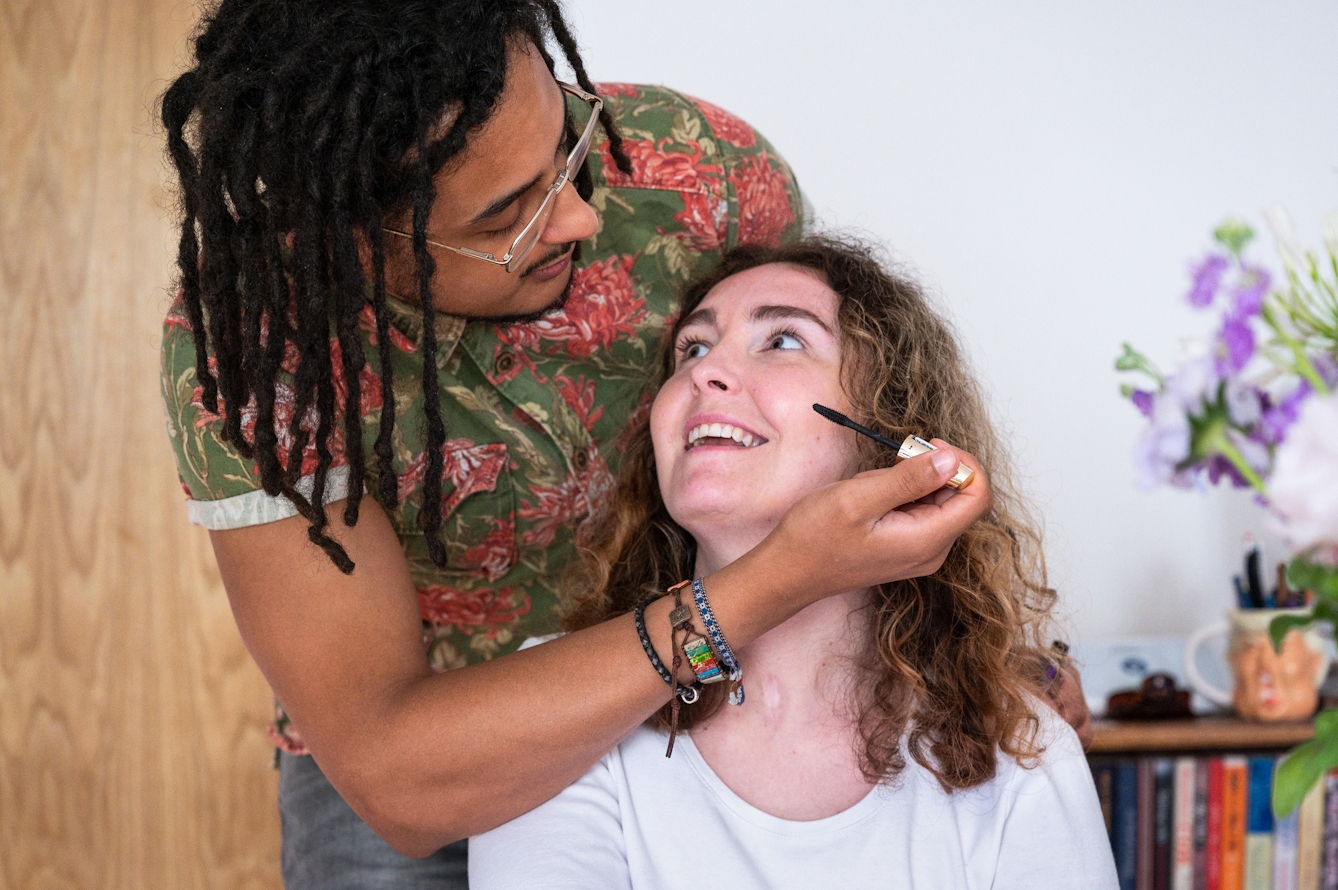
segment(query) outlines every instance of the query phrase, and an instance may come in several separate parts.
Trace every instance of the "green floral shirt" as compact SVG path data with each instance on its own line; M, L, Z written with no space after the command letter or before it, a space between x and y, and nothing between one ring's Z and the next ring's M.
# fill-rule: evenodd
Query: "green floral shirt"
M387 512L405 551L419 601L429 662L437 670L452 669L512 651L526 638L553 632L561 571L574 559L576 526L606 503L614 485L621 435L636 414L649 409L648 379L683 282L709 268L727 248L746 242L775 243L798 232L802 219L800 193L786 164L750 126L719 108L660 87L605 84L598 89L617 121L634 168L630 178L615 169L605 141L590 155L599 232L584 244L565 309L533 323L506 326L439 315L437 333L442 412L447 428L442 528L450 562L444 570L431 563L417 519L426 460L421 380L421 316L415 308L391 300L396 422L394 446L400 504ZM192 521L213 529L237 528L296 515L291 503L262 492L257 467L221 440L221 419L203 408L189 323L179 302L165 319L161 378L169 430ZM368 363L360 382L368 492L376 492L374 444L382 406L374 319L370 305L364 307L360 332ZM348 477L339 424L329 438L335 460L326 500L345 497ZM294 399L281 383L275 411L280 430L279 457L285 461ZM280 710L273 734L279 746L300 754L301 739ZM315 472L315 447L307 447L303 474ZM248 438L255 421L253 404L243 411ZM343 411L343 381L336 380L337 402Z

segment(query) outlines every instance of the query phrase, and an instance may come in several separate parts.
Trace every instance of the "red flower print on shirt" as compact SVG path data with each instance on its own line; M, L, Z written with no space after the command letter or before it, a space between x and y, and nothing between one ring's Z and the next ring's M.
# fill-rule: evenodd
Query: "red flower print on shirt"
M713 193L680 191L685 206L683 211L673 216L674 220L685 227L688 240L694 249L702 252L718 250L727 238L727 203Z
M564 375L558 374L554 379L561 396L571 408L587 431L591 430L603 415L604 411L603 406L595 407L596 385L594 381L587 381L583 374L574 381Z
M475 546L466 551L462 559L465 568L476 570L491 581L495 581L505 576L516 560L515 527L510 516L505 519L492 518L493 529Z
M624 255L597 262L574 272L571 293L564 310L534 322L531 326L542 340L553 341L564 346L568 356L580 359L588 358L597 348L605 348L634 334L637 325L647 318L646 302L638 293L630 273L634 260L633 255Z
M512 623L530 612L531 603L527 594L512 587L498 589L484 588L461 590L441 585L432 585L418 590L420 612L423 619L444 628L453 628L459 632L469 634L480 628L495 629L503 625Z
M528 546L550 546L559 530L602 512L610 502L616 481L595 445L591 443L585 453L585 469L577 476L570 476L558 486L534 486L530 492L536 499L534 503L524 499L517 514L522 520L533 521L532 527L523 534L523 541Z
M605 177L610 186L616 187L632 185L683 191L718 191L723 170L719 165L701 163L702 153L699 145L691 142L692 152L665 151L663 147L673 141L667 136L657 143L647 140L624 140L623 147L633 167L632 177L628 177L618 170L608 150L607 139L599 147L604 160Z
M374 309L370 302L365 304L359 314L358 321L359 328L368 334L368 341L373 347L379 344ZM402 333L392 324L388 324L388 337L393 347L402 352L411 354L416 352L416 344Z
M332 455L331 468L345 465L343 420L347 395L342 359L342 352L337 339L330 339L330 356L335 397L335 422L331 425L327 445ZM274 414L276 438L275 453L280 463L285 466L295 441L291 426L296 406L295 390L286 381L278 380L275 386ZM381 380L368 364L364 364L358 376L360 385L359 404L361 418L382 407ZM309 435L303 454L301 475L306 476L315 472L318 460L315 438L317 415L315 406L308 406L300 425ZM254 444L258 410L253 395L241 411L241 429L244 439ZM192 405L201 409L196 416L196 428L202 428L219 423L219 418L203 406L203 388L197 385L193 390ZM283 367L289 374L295 374L300 361L296 347L288 342ZM216 373L216 360L210 355L209 368Z
M729 179L737 194L739 225L739 243L755 243L773 247L779 244L785 229L794 219L788 198L787 183L783 173L771 165L765 151L759 155L751 156L731 172Z
M443 520L449 516L464 498L478 492L495 490L499 476L508 463L508 452L504 443L491 443L476 445L465 438L446 441L443 447L443 480L454 486L454 491L444 495L445 500L441 507ZM408 465L398 479L398 493L401 501L408 499L409 495L420 487L426 472L426 452L422 452Z
M706 122L717 138L742 148L750 148L757 144L756 133L747 123L729 112L711 103L698 99L693 99Z
M602 97L624 96L634 98L640 96L640 88L631 84L621 83L601 83L594 83L596 94Z

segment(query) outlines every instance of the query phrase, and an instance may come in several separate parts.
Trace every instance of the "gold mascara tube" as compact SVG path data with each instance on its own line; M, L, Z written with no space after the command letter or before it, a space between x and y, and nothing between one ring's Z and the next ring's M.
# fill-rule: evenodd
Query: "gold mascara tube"
M939 449L926 440L914 435L909 435L900 444L872 430L857 423L841 413L815 402L812 406L815 411L828 420L867 436L884 445L895 450L898 461ZM948 486L956 490L962 489L968 486L974 478L974 471L969 467L959 462L957 471L947 482Z

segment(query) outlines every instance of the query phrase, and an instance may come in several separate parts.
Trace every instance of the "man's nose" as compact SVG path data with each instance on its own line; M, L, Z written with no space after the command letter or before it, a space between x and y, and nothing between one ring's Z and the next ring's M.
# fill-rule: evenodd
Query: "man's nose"
M580 197L576 190L574 183L568 183L556 196L553 212L540 238L541 242L549 244L562 244L585 240L593 236L598 229L598 218L593 208Z

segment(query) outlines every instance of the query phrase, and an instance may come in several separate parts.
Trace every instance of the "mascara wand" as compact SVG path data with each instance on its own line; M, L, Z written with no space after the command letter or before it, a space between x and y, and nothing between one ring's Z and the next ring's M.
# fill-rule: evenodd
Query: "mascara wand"
M820 404L813 403L813 410L830 421L853 430L895 450L898 461L939 449L931 443L915 435L909 435L903 442L898 443L852 420L843 414ZM974 480L974 471L964 464L959 463L957 472L948 480L947 485L957 491L966 487Z

